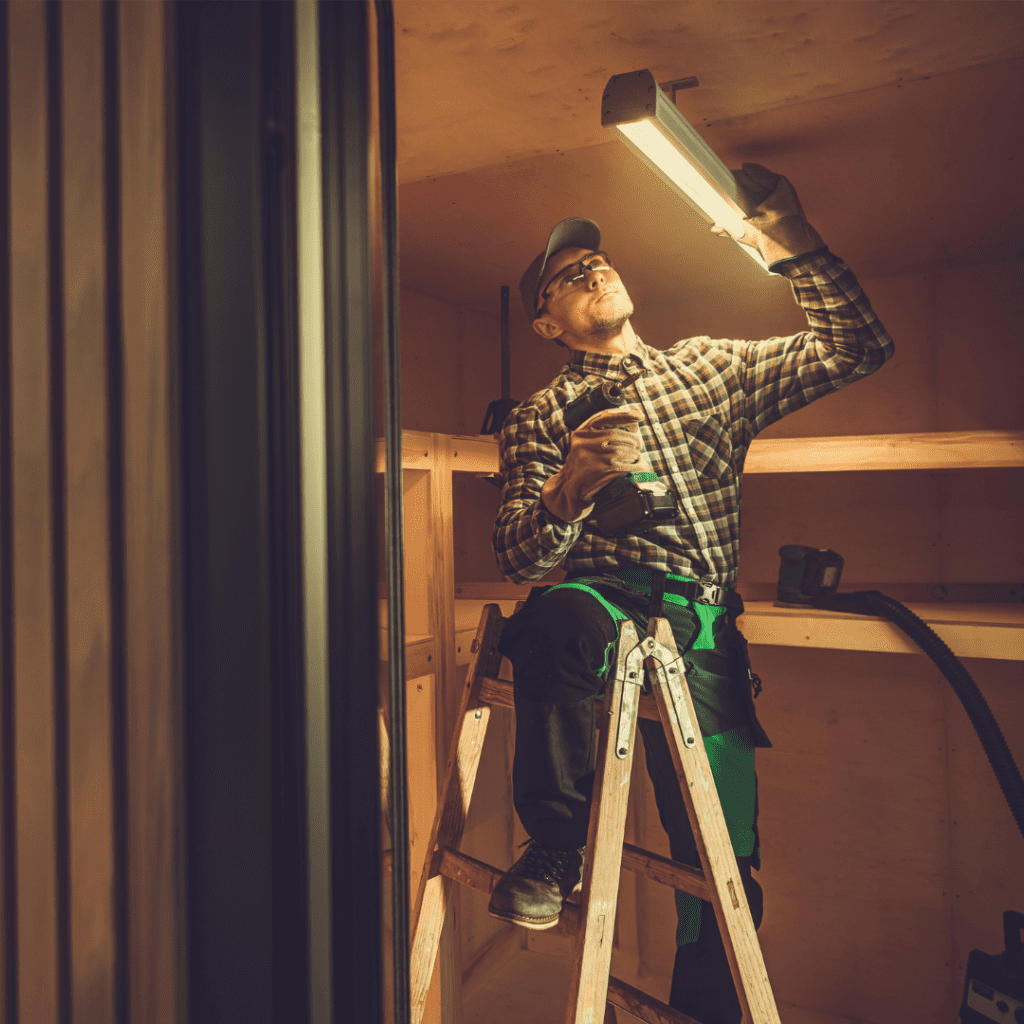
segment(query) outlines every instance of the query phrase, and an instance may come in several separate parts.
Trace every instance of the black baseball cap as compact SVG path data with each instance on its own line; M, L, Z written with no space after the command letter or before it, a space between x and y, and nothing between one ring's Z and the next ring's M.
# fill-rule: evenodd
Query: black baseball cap
M562 220L552 229L545 250L536 257L523 276L520 283L520 291L524 308L530 321L536 320L537 302L540 283L543 278L547 262L550 256L562 249L571 247L597 251L600 246L601 233L598 224L590 219L574 217Z

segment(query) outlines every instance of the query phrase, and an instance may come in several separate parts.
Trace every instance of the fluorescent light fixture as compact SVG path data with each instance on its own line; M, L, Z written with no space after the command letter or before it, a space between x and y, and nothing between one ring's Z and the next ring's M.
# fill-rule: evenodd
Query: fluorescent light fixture
M710 148L663 90L657 84L649 70L612 76L605 88L602 105L602 122L644 162L673 187L709 223L724 227L735 240L745 235L744 212L737 202L738 188L732 173ZM736 242L766 272L769 267L755 248Z

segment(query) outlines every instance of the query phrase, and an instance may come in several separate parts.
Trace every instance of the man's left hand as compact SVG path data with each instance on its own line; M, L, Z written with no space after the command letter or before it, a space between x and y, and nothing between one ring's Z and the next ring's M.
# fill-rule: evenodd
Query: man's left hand
M737 202L744 211L747 228L745 235L737 241L757 249L769 266L775 262L811 252L825 247L825 243L805 218L801 204L792 185L785 176L779 175L758 164L745 162L740 171L732 171L738 186ZM716 224L710 230L719 237L734 238L724 227Z

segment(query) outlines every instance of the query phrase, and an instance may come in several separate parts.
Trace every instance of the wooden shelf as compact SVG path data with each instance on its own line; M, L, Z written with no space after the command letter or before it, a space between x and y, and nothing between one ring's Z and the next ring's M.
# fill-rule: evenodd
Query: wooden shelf
M451 460L449 467L454 472L496 473L498 468L498 443L489 435L449 435L412 431L403 431L402 442L402 465L405 470L432 470L435 456L442 454ZM378 438L376 444L376 472L383 473L385 466L384 439Z
M744 473L865 471L922 469L926 470L1013 467L1024 465L1024 432L984 430L955 432L865 435L783 439L756 439L751 445L745 462Z
M406 678L411 679L435 673L435 638L429 634L407 634L405 638ZM480 610L486 602L473 602L476 612L473 618L472 610L466 611L456 606L455 665L464 665L469 663L471 655L471 645L476 633ZM387 629L385 624L379 627L379 660L384 663L388 662ZM504 615L511 615L514 610L514 603L498 602L502 605ZM471 619L473 624L466 625Z
M749 602L738 624L749 643L897 653L921 653L917 645L900 629L886 619L834 611L775 607L772 602ZM1011 604L910 603L906 606L930 626L958 657L1024 660L1024 606Z
M811 472L1018 467L1024 465L1024 431L964 431L958 432L863 435L837 437L758 439L750 446L745 465L746 473ZM748 601L742 625L749 642L837 649L915 653L919 650L902 632L886 620L843 613L776 608L770 601ZM938 603L911 603L907 604L935 630L958 656L1024 660L1024 606ZM498 471L498 442L488 435L450 435L404 430L402 437L403 469L439 474L448 479L456 472L492 475ZM508 616L529 589L489 584L465 583L455 587L454 666L469 663L469 649L483 603L499 594L503 613ZM414 678L434 672L438 662L434 636L412 633L406 637L407 677ZM377 441L377 471L384 470L384 442ZM427 514L449 514L449 496ZM386 659L386 631L381 631L381 657Z
M759 644L916 654L922 651L900 629L885 619L848 613L808 609L779 608L769 601L748 601L739 625L749 643ZM964 604L907 602L907 607L930 626L958 657L1024 661L1024 604ZM462 650L467 651L489 589L498 594L506 584L457 584L457 590L475 594L472 598L456 598L455 615L457 635L466 639ZM507 617L514 611L515 599L493 598Z
M434 639L432 635L426 634L405 634L406 679L411 679L430 674L434 671L433 665L434 653ZM386 625L379 627L379 658L382 663L388 663L388 638Z
M979 430L975 431L866 435L827 437L757 439L751 445L743 468L746 473L924 470L1024 467L1024 431ZM432 457L439 444L446 447L451 471L490 474L498 472L498 442L487 435L446 435L407 431L403 435L403 469L432 469ZM383 440L377 440L377 471L384 472Z

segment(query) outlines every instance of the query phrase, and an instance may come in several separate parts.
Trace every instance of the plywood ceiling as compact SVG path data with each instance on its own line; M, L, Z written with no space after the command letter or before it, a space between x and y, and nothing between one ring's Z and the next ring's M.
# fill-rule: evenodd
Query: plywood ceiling
M599 125L601 89L611 75L648 67L659 82L694 75L701 85L676 95L681 110L731 168L751 159L791 177L811 220L832 247L862 274L1020 256L1022 219L1013 197L1021 188L1024 93L1024 4L1008 0L714 2L626 0L497 3L478 0L398 0L395 5L403 285L455 304L488 308L499 283L515 284L555 222L565 216L591 216L602 225L606 245L646 272L653 257L663 270L632 296L663 303L698 278L706 288L731 289L741 280L753 290L777 285L725 242L714 237Z

